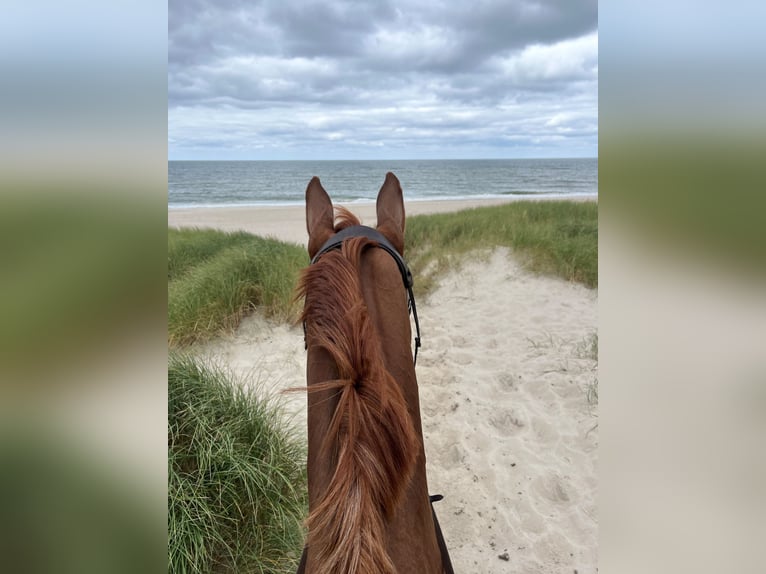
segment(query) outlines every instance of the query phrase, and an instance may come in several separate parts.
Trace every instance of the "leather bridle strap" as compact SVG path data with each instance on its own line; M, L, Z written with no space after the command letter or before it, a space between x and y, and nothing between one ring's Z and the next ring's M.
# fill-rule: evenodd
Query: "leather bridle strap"
M430 495L429 500L431 507L437 541L441 556L442 562L443 574L454 574L454 572L449 554L439 523L435 510L432 503L442 500L443 496L439 494L435 495Z
M323 254L334 249L340 248L344 240L355 237L364 237L376 242L377 246L389 253L396 263L402 277L403 283L408 295L408 311L412 314L416 329L414 359L416 365L418 350L421 346L420 329L413 289L413 279L410 269L394 246L378 231L367 226L355 225L343 229L326 241L312 259L311 264L315 263Z

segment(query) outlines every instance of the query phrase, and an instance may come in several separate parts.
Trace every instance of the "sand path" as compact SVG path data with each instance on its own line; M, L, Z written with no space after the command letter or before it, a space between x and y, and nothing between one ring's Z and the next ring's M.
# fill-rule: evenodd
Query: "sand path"
M525 271L506 250L498 250L482 261L473 261L445 279L429 299L418 303L424 344L417 365L430 491L446 495L436 506L456 573L596 573L597 564L597 473L598 420L595 407L588 399L588 388L597 378L595 359L589 357L588 344L597 330L597 292L556 278L535 276ZM305 355L301 330L250 316L233 335L207 345L199 350L238 374L261 382L261 393L305 384ZM283 400L297 427L305 430L305 396L292 394Z

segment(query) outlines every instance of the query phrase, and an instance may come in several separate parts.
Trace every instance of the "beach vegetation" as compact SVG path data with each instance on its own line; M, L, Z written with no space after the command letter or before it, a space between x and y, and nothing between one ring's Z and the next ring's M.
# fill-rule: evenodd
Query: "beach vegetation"
M234 329L246 314L256 311L279 320L289 320L298 315L292 293L300 271L309 261L304 247L242 232L230 233L215 230L179 229L169 228L168 233L168 338L171 348L206 340L225 331Z
M188 356L171 353L168 367L168 573L250 572L266 574L291 573L296 571L304 539L303 519L307 512L305 450L276 401L257 396L222 370Z
M595 362L598 362L598 333L594 332L579 342L576 347L576 355L578 358L589 359Z
M591 406L598 406L598 378L597 374L598 362L598 333L594 332L576 345L576 356L583 359L587 359L595 362L593 367L594 375L592 379L588 384L586 390L586 399Z
M588 402L591 406L598 406L598 378L593 378L587 387L586 393L586 397Z
M200 229L186 228L182 229L168 228L168 281L172 280L182 276L195 267L212 259L227 248L242 247L252 243L253 235L246 232L224 232L213 229Z
M243 232L168 228L168 338L171 348L204 341L235 328L246 314L256 311L278 320L293 321L298 317L299 305L292 298L300 270L308 264L306 249L300 246ZM594 202L547 201L543 202L517 202L450 213L413 216L407 219L405 257L414 275L416 295L426 295L434 289L443 275L458 268L470 256L485 254L497 247L509 247L530 271L554 275L592 287L597 287L598 208Z
M457 267L476 252L501 247L509 247L532 272L555 275L594 288L598 283L598 205L593 202L554 201L536 202L525 201L465 210L459 212L414 216L407 219L406 236L406 258L416 279L416 293L426 294L433 289L441 276Z

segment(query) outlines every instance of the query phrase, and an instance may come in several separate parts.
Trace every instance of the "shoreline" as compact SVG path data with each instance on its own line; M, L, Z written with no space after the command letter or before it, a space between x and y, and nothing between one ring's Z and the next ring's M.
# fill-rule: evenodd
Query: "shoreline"
M489 201L536 201L541 200L560 201L597 201L598 193L536 194L512 193L503 195L496 195L458 196L452 197L448 196L418 197L405 199L405 203L460 202ZM299 201L285 201L242 203L198 204L168 204L168 211L207 209L273 208L292 207L300 207L304 205L303 199ZM347 206L359 206L375 204L375 199L366 198L350 201L338 199L337 203Z
M168 226L176 228L192 227L197 228L213 228L228 232L242 231L304 245L308 242L305 227L305 206L300 204L280 206L248 206L190 207L168 208ZM598 196L540 197L517 196L497 198L445 199L433 200L427 199L405 200L405 211L407 216L451 212L480 207L501 205L519 201L598 201ZM375 203L371 202L339 202L335 204L348 208L359 217L364 225L374 225L376 220Z

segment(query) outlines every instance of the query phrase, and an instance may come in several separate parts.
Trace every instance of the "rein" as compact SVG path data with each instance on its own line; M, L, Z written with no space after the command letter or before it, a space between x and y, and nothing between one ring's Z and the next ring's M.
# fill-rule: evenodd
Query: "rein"
M357 225L345 228L326 241L309 264L314 264L322 255L332 250L341 248L344 240L355 237L364 237L376 242L377 246L390 254L398 266L408 297L408 310L412 314L416 328L414 361L416 365L418 350L421 346L420 329L415 300L413 292L413 278L410 270L400 254L388 240L378 231L367 226ZM304 342L307 349L306 332L306 326L304 321Z

